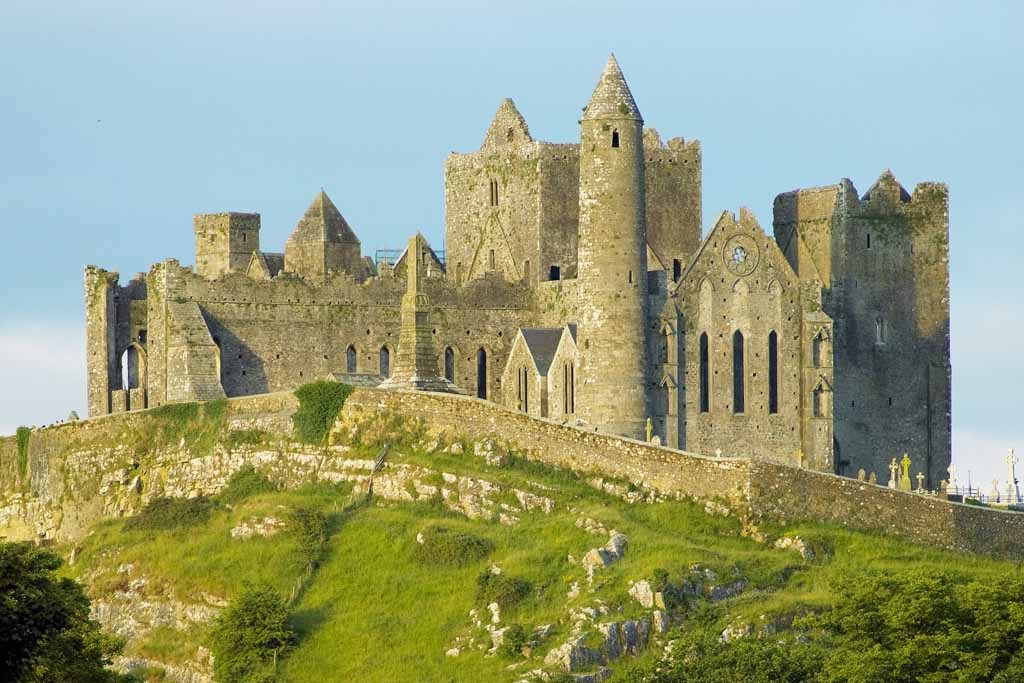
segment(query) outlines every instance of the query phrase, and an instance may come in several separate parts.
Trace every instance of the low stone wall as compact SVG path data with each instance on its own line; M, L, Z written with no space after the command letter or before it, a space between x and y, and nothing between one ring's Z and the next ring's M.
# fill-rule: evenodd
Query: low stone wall
M830 523L858 530L877 531L922 544L963 551L1014 558L1024 558L1024 514L955 503L939 498L904 492L853 479L766 462L752 462L750 468L750 508L754 517L781 523L806 521Z
M666 493L695 498L720 498L736 503L744 503L748 497L749 461L745 459L704 457L628 439L607 436L529 416L479 399L450 394L430 394L369 389L356 389L347 400L342 413L356 416L361 413L384 410L422 419L430 430L475 438L493 437L516 445L527 457L572 470L622 479Z
M1024 514L969 506L776 463L737 458L712 458L594 433L526 415L478 399L456 395L414 393L358 388L348 397L341 420L383 410L422 420L429 430L477 440L490 437L515 445L527 457L582 473L625 480L670 496L723 501L738 515L775 523L822 522L859 530L874 531L933 546L1024 560ZM274 434L272 445L228 451L221 445L206 453L190 452L184 441L147 449L135 437L150 411L124 413L32 431L25 475L19 473L15 438L0 438L0 537L15 539L44 537L73 541L103 517L132 514L154 495L192 495L215 492L243 463L252 462L281 482L296 483L325 475L340 454L295 444L290 438L291 415L299 404L291 391L228 400L224 413L225 431L260 429Z
M763 461L735 458L710 458L631 440L600 435L527 415L467 396L357 390L350 396L343 411L354 414L382 409L423 419L429 429L478 438L493 436L517 445L528 457L573 470L625 479L667 494L706 500L725 499L736 512L771 523L822 522L864 531L876 531L930 546L1024 560L1024 514L960 504L929 496L903 492L849 478Z

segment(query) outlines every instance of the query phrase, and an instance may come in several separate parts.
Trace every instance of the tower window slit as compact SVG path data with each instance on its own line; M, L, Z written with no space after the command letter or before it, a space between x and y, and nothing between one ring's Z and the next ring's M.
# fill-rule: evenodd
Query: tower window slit
M612 148L619 148L620 144L619 143L619 132L615 129L612 134L612 145L611 143Z

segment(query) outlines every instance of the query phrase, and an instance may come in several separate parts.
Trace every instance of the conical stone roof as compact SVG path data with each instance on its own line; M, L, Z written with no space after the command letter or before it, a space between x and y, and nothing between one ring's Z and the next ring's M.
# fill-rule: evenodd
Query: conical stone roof
M354 232L329 197L322 189L315 198L290 236L289 241L310 242L329 242L336 243L341 242L360 243Z
M615 57L611 54L594 91L590 101L584 109L583 119L630 119L642 121L642 117Z

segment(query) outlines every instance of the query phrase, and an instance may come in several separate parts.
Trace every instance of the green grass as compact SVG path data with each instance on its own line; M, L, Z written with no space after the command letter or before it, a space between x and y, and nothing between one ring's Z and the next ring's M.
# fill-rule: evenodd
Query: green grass
M66 572L89 579L92 596L127 586L130 578L115 569L127 563L178 598L190 602L203 593L231 600L246 583L266 583L285 596L294 596L290 617L301 638L280 664L279 680L300 683L317 680L402 681L513 681L540 665L548 649L564 642L569 628L568 609L603 601L611 612L601 620L621 620L649 615L627 592L632 581L660 578L678 586L697 563L718 573L720 585L741 577L749 584L741 595L714 605L689 604L717 626L739 621L753 623L825 609L838 582L867 570L950 569L981 579L997 577L1017 567L1012 563L925 548L884 536L822 525L761 526L769 536L798 535L816 550L813 560L745 538L737 518L705 515L702 505L684 501L630 504L597 489L570 472L515 457L498 469L471 455L427 454L408 445L394 447L387 462L416 464L440 472L485 479L506 488L498 502L516 502L507 489L518 488L555 500L554 512L517 512L520 522L511 527L484 520L469 520L444 508L438 501L395 504L378 499L353 504L349 485L308 484L295 490L277 490L253 468L241 469L209 507L206 516L189 524L131 530L127 520L107 520L82 542L78 562ZM492 658L470 649L453 659L444 655L457 637L473 633L468 612L492 601L502 603L502 625L520 624L527 635L541 624L554 624L555 633L525 666L511 672L505 668L521 658L512 647ZM128 650L170 664L190 658L209 638L208 629L198 627L186 632L158 628ZM223 412L189 404L167 407L157 420L160 437L184 439L200 447L208 437L184 434L185 426L223 430ZM597 572L590 586L578 560L608 540L576 527L576 520L587 516L629 537L625 558ZM287 529L269 538L230 539L230 529L242 521L268 515L291 521ZM372 457L384 437L396 444L415 443L410 433L388 433L396 424L381 417L379 433L363 432L352 453ZM614 665L617 680L658 656L653 647L640 657ZM571 601L566 595L575 581L583 593ZM501 568L500 578L491 575L492 564ZM680 597L681 610L694 600ZM322 406L321 418L334 408Z

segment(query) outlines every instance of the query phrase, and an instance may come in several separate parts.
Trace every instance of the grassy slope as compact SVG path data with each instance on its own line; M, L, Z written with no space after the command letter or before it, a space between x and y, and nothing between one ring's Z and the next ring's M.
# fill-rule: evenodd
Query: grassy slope
M551 622L557 631L525 669L537 667L548 648L562 643L568 629L567 608L603 600L613 611L607 619L620 620L645 613L626 593L631 581L653 578L656 569L666 569L674 582L683 578L691 564L700 563L715 570L725 582L738 573L750 582L747 591L720 607L722 624L788 614L825 605L834 581L862 568L955 567L966 573L984 577L1013 570L1014 564L926 549L884 537L813 525L763 530L773 536L798 535L829 552L812 562L741 536L737 519L706 515L701 506L685 502L630 504L593 488L567 472L520 461L498 469L471 455L429 454L407 447L397 447L388 458L531 491L556 500L554 513L521 513L521 522L513 527L461 517L433 505L375 501L372 505L351 507L349 486L308 485L295 491L260 494L229 507L223 506L202 526L174 532L125 531L122 520L105 521L84 541L70 574L86 580L94 597L128 585L130 578L116 571L125 562L179 599L194 600L203 593L231 599L247 581L265 581L287 596L303 570L296 538L290 533L244 541L231 540L229 530L245 518L286 515L286 508L302 505L327 512L333 531L322 566L295 605L292 618L302 637L298 646L281 664L282 681L510 681L518 677L505 668L516 660L469 650L454 659L443 654L457 636L472 633L467 612L477 606L475 578L495 562L506 574L529 579L534 590L524 603L503 614L502 626L518 622L528 629ZM459 569L424 566L413 557L416 533L433 522L489 538L496 548L489 558ZM607 541L575 527L575 521L586 516L628 535L629 547L623 560L598 573L592 592L587 590L583 569L567 560ZM161 628L130 646L129 652L171 663L190 658L207 637L206 628L196 627L185 633ZM574 580L584 587L581 597L568 602L566 594ZM366 446L360 456L374 455L377 449ZM615 667L620 672L632 665L622 662ZM654 656L653 648L639 662Z

